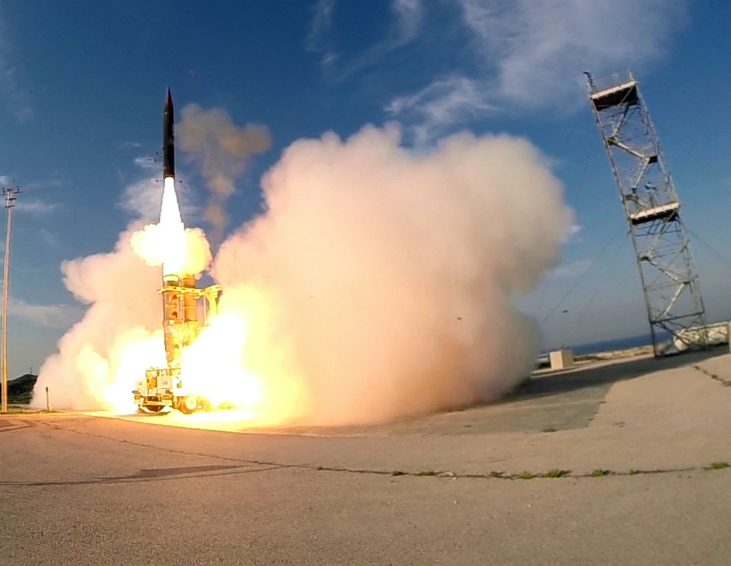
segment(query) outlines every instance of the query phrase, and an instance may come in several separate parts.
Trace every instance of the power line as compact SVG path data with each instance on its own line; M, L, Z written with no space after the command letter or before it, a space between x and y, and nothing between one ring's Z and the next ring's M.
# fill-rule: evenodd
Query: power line
M614 242L624 227L620 225L609 242L605 246L600 253L590 264L586 271L583 272L569 289L549 312L541 321L543 323L547 321L579 285L596 264L604 255L609 248Z
M690 156L703 171L719 185L723 185L723 182L712 172L705 165L697 156L690 151L686 145L682 143L679 139L664 126L662 124L655 122L656 126L663 131L666 137L670 137L674 142Z
M709 244L693 231L686 227L687 231L701 244L720 260L723 263L731 270L731 261L724 256Z
M622 240L615 253L610 260L607 268L605 271L597 288L589 301L582 310L579 315L576 327L580 328L585 315L604 286L608 281L608 276L612 270L621 252L624 248L624 244L629 240L626 239Z

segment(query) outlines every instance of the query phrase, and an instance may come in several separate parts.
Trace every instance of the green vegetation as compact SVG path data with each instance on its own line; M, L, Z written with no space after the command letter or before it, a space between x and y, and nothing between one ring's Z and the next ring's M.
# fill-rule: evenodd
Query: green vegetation
M435 476L436 474L436 472L432 470L424 470L417 472L416 476Z
M503 478L504 476L504 472L498 471L491 471L489 475L493 478Z
M728 468L731 466L729 463L725 462L717 461L719 462L713 462L710 467L711 470L719 470Z
M553 427L547 427L543 429L542 432L546 433L550 433L557 432L557 430Z
M636 475L641 473L640 470L635 469L631 469L629 472L629 475Z
M536 477L537 477L537 475L532 473L532 472L527 471L524 471L516 477L520 478L518 479L532 479Z
M405 475L405 472L396 470L398 471L393 471L391 475L394 476L401 476Z
M26 405L31 402L33 390L38 376L31 374L26 374L18 378L8 381L8 401L9 405Z
M571 472L568 470L552 469L542 475L542 477L547 478L559 478L567 476Z
M602 477L610 474L611 472L608 470L599 469L595 469L591 474L591 477Z

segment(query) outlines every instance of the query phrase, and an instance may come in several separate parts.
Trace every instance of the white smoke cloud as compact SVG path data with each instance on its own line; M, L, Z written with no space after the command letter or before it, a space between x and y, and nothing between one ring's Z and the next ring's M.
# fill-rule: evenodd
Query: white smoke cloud
M531 290L558 259L560 246L570 233L574 213L563 204L560 182L544 167L542 158L528 142L506 136L477 137L466 133L444 140L432 154L416 158L400 146L400 129L367 127L345 142L330 132L318 140L301 140L292 144L262 182L268 211L223 243L213 269L225 292L249 286L260 290L272 310L268 324L249 328L254 340L258 333L270 333L265 342L276 343L304 381L310 405L304 420L326 424L378 421L497 397L527 375L538 349L539 328L511 306L511 295ZM263 381L267 384L267 367L261 367Z
M571 234L574 213L563 203L561 185L529 142L504 135L477 137L466 132L444 140L429 154L417 155L401 146L401 128L391 125L383 128L368 126L344 142L333 133L294 142L261 181L267 209L223 243L211 271L223 289L219 315L184 356L183 375L244 399L255 399L260 423L293 421L321 424L366 423L497 398L528 374L538 350L539 326L512 307L512 297L532 290L558 262L560 246ZM131 387L149 365L165 364L160 331L159 268L148 267L129 243L140 226L132 226L121 235L115 251L65 263L65 285L89 307L85 317L60 340L59 351L42 366L36 390L52 385L54 405L60 408L103 408L113 399L131 402Z
M41 367L34 391L44 391L46 386L51 386L54 407L76 409L98 409L106 406L106 388L112 384L122 365L121 355L128 346L140 340L153 338L153 334L160 326L161 317L159 296L156 291L160 284L159 270L149 267L130 247L131 236L141 225L133 225L121 234L115 250L110 253L103 253L64 262L62 268L65 285L81 303L89 305L83 317L58 342L59 351L47 359ZM40 407L44 405L43 395L34 395L32 405ZM165 353L159 337L159 352ZM133 378L126 383L135 383Z

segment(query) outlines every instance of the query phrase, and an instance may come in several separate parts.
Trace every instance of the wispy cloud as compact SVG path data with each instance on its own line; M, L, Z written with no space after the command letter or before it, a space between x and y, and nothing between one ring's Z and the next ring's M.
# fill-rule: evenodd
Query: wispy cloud
M574 224L570 228L569 233L566 240L567 243L576 243L584 241L580 234L583 228L582 226Z
M376 63L390 52L414 40L419 34L424 14L423 0L391 0L389 5L393 20L384 38L363 50L360 54L352 58L344 58L337 51L337 47L327 40L327 33L332 27L333 14L336 6L336 0L318 0L314 7L310 29L304 45L311 51L323 53L321 63L324 71L331 79L339 81L345 80L357 72Z
M47 215L58 209L60 207L60 203L50 203L39 199L35 199L30 201L26 200L22 200L19 198L16 202L15 207L17 211L34 215Z
M8 35L6 22L0 19L0 97L7 110L13 114L17 121L23 123L30 119L33 115L33 110L31 106L29 97L26 91L21 85L20 81L17 76L17 69L11 62L11 49L7 39Z
M420 137L438 135L449 126L484 117L494 111L521 111L551 108L569 111L579 108L586 100L585 69L599 76L628 66L638 73L666 54L674 30L685 23L687 0L615 0L611 2L591 2L584 0L446 0L456 7L461 27L467 34L449 46L464 52L464 37L468 39L467 52L472 58L464 67L477 69L471 73L464 72L448 80L438 76L416 93L400 95L387 105L387 111L413 127ZM459 109L453 112L439 112L451 108Z
M134 158L134 164L138 167L143 169L147 169L151 170L160 168L160 163L156 158L149 156L143 156Z
M40 229L37 233L38 237L42 240L49 246L55 248L61 247L61 242L58 233L49 231L45 229Z
M155 222L159 221L160 208L162 200L163 185L160 173L162 166L160 162L149 156L141 156L134 159L134 163L141 175L138 174L136 179L124 187L121 197L117 204L120 208L146 222ZM194 202L194 195L192 189L185 176L181 174L176 174L176 189L180 201L181 211L187 221L198 218L199 211Z
M62 304L57 304L45 305L28 303L22 300L10 299L8 307L8 312L10 316L23 319L38 326L50 328L66 328L80 319L83 313L79 307Z
M318 0L313 8L313 15L310 23L308 35L305 42L306 48L313 51L319 51L322 47L323 36L331 26L332 20L332 14L337 0Z
M440 133L444 128L481 117L496 110L488 101L480 85L473 80L462 76L455 76L435 81L417 93L396 98L386 106L386 110L389 114L414 124L413 129L416 145L425 144L434 136Z
M59 179L55 178L43 180L33 182L26 184L22 187L24 191L28 191L32 190L54 188L63 186L67 183Z
M16 68L10 65L0 52L0 90L6 107L15 117L17 121L22 123L28 120L32 117L34 112L30 104L29 98L25 90L20 86L16 76Z
M395 44L400 45L412 40L418 35L423 18L424 12L424 8L422 0L392 0L391 9L394 14L397 28L396 40Z
M550 279L564 279L578 277L587 272L591 266L592 262L593 261L586 259L575 261L566 265L563 265L556 268L549 272L548 277Z
M585 96L585 85L582 71L587 70L602 74L626 67L641 69L662 56L666 51L673 31L685 21L687 0L669 2L662 0L615 0L611 2L588 2L584 0L453 0L459 5L464 23L472 33L476 55L486 64L494 96L504 104L516 104L540 107L576 102Z

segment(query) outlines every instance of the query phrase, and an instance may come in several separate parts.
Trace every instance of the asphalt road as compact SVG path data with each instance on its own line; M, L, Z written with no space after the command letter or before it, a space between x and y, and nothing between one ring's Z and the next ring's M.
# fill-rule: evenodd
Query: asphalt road
M581 389L597 387L595 416L550 434L529 423L524 431L488 424L511 418L508 404L415 420L419 425L397 425L310 435L237 433L170 426L158 418L145 421L77 415L21 415L0 418L0 565L214 564L483 565L488 564L555 565L726 565L731 563L731 468L711 470L713 462L731 462L731 421L727 416L731 393L718 369L731 364L731 357L725 356L653 373L635 372L607 385L589 381ZM555 468L567 471L566 477L521 479L522 471L545 475ZM543 396L547 416L561 404ZM449 419L477 426L478 432L457 425ZM608 470L608 476L591 477L598 469Z

